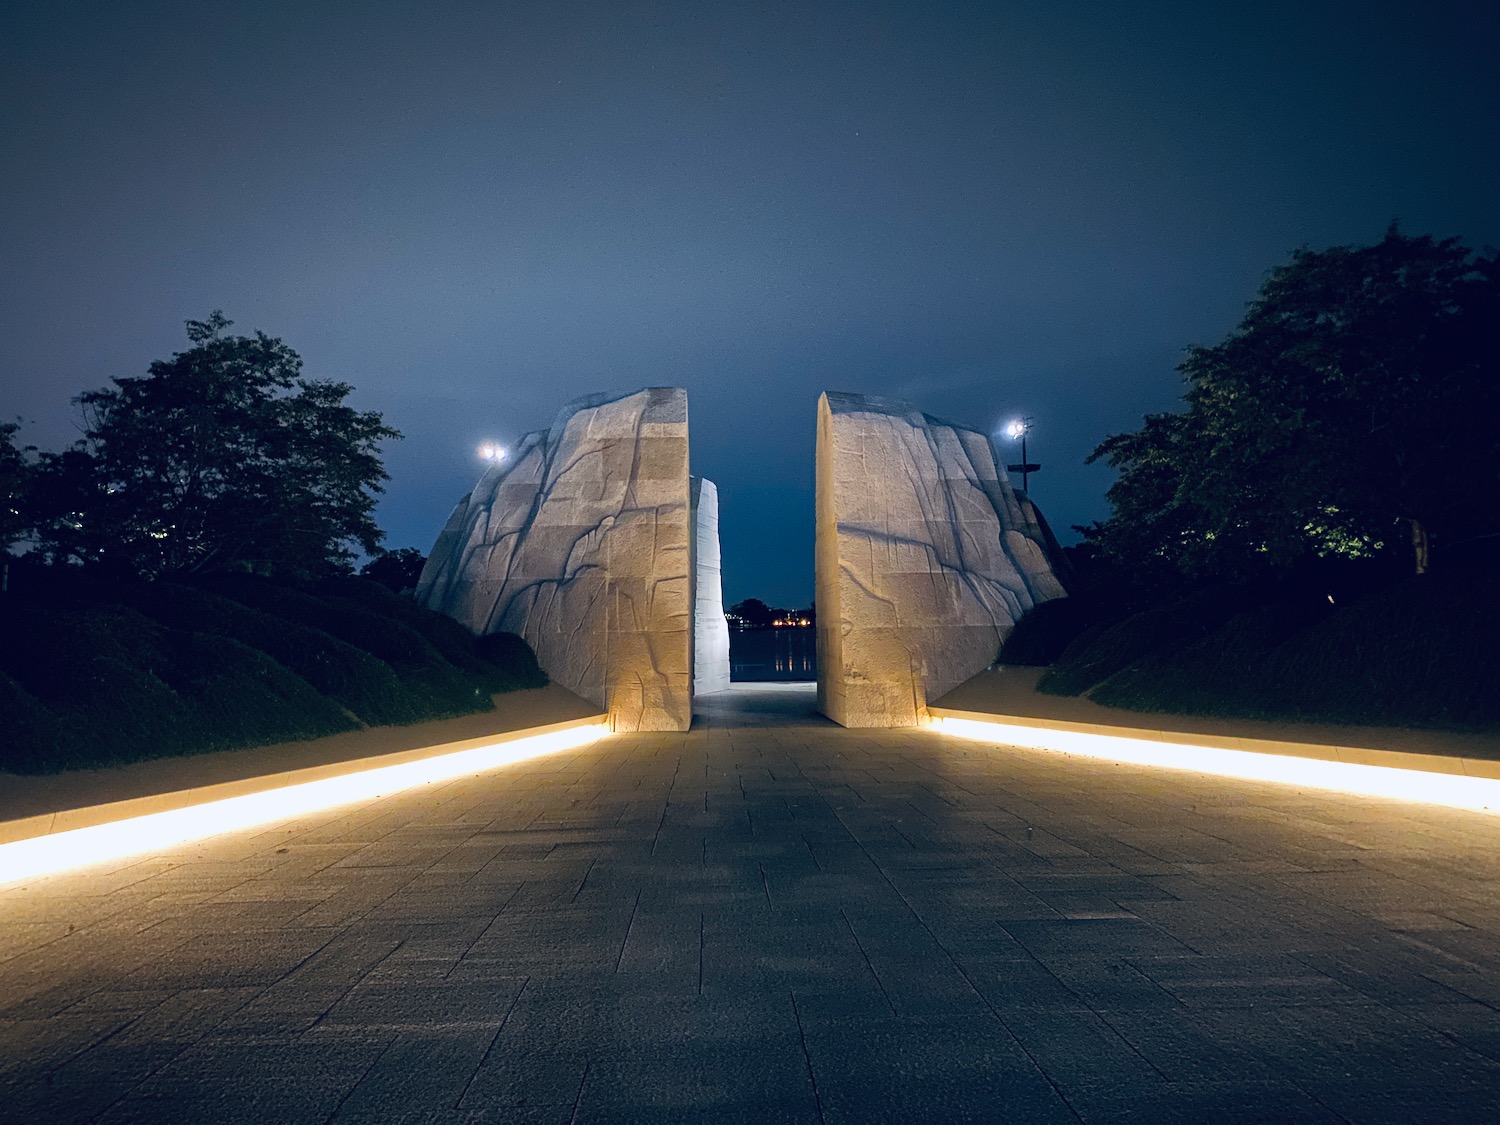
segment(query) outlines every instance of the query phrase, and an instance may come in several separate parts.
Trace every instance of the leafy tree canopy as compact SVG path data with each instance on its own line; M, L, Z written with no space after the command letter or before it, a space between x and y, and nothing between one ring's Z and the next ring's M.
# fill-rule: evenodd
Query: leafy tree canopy
M25 496L32 474L32 468L22 448L16 445L15 436L19 429L18 423L0 423L0 554L6 553L11 545L22 535L26 524L25 512L27 507Z
M258 332L252 337L224 334L231 322L216 310L207 320L186 322L191 349L152 364L145 376L114 379L112 387L79 395L86 425L85 438L61 455L43 455L35 503L39 546L54 560L74 559L150 577L231 570L304 578L349 569L357 547L375 554L382 536L371 515L386 475L378 452L381 440L400 437L375 412L360 412L345 404L350 384L303 379L301 358L280 340Z
M377 550L371 559L361 567L360 574L379 583L397 593L416 588L427 559L420 550L410 547L391 550Z
M775 615L771 607L759 599L751 598L744 600L729 607L728 613L736 617L747 626L755 628L769 627Z
M1447 546L1500 533L1500 284L1500 261L1495 252L1475 253L1454 239L1404 235L1394 225L1375 246L1298 251L1271 275L1238 328L1217 346L1191 348L1179 369L1188 383L1185 413L1148 416L1141 431L1110 436L1090 456L1120 470L1109 496L1114 515L1084 536L1116 561L1139 567L1172 567L1192 575L1236 578L1283 570L1315 557L1361 558L1399 550L1410 553L1418 570L1425 569L1428 537Z

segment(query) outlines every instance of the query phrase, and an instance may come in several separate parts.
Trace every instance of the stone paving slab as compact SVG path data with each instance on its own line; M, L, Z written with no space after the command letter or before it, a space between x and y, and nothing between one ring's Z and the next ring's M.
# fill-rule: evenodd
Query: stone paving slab
M921 731L848 731L813 716L810 690L758 685L699 700L700 718L690 733L628 735L485 775L0 890L0 1122L1197 1121L1419 1122L1500 1119L1500 819L1476 813L1006 749Z

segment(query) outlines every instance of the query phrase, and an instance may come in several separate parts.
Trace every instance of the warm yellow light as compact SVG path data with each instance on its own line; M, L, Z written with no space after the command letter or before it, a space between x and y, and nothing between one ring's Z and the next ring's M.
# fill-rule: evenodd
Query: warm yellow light
M105 824L65 831L0 845L0 885L96 863L173 847L179 844L363 800L386 796L425 784L449 780L589 744L610 733L607 724L593 724L481 746L432 757L136 817Z
M1151 739L943 717L931 720L938 732L979 741L997 742L1021 748L1075 754L1079 756L1251 780L1291 784L1359 795L1385 797L1493 813L1500 812L1500 780L1459 775L1159 741Z

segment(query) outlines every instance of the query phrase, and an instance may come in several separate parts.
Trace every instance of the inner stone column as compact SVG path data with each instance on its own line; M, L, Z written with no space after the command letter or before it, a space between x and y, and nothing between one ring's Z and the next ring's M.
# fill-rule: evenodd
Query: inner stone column
M730 686L729 635L723 604L717 489L713 482L697 477L692 477L692 503L694 534L694 553L692 571L694 578L694 642L693 647L694 695L703 695L725 690Z
M1036 603L1065 594L1047 558L1041 527L1017 498L986 433L924 415L908 403L871 396L829 393L819 399L816 456L816 568L818 699L822 712L846 727L912 726L925 719L928 700L942 695L992 663L1013 624Z

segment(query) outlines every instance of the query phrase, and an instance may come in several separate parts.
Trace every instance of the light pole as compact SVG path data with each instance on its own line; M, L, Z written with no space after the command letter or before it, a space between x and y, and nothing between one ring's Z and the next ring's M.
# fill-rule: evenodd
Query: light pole
M1012 440L1019 439L1021 443L1021 463L1007 465L1008 471L1014 473L1019 472L1022 477L1022 493L1028 492L1029 474L1039 471L1041 465L1029 462L1027 456L1026 437L1031 427L1033 419L1029 416L1011 421L1006 427L1005 432Z

